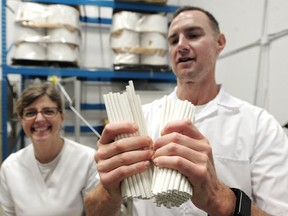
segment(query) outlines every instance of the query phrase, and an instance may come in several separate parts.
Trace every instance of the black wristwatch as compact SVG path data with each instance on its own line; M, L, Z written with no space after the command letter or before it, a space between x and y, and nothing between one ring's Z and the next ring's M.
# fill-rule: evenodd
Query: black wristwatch
M242 190L235 188L230 188L234 193L236 197L236 203L235 210L233 216L250 216L251 214L251 200Z

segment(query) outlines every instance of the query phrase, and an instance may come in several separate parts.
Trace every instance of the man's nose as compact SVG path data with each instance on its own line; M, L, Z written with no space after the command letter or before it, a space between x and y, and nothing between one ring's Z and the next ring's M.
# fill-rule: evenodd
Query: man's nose
M186 37L183 36L185 35L181 35L180 34L179 39L177 46L177 49L179 53L183 54L189 51L189 43Z

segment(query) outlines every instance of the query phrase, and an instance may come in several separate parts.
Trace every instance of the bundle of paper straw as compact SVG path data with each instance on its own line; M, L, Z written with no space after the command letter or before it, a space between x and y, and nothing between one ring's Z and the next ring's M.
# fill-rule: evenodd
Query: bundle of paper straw
M143 172L127 178L122 183L121 188L123 197L149 199L154 196L157 206L163 205L168 208L180 205L190 199L193 194L192 187L186 177L176 170L165 168L154 167L154 174L151 168ZM138 124L139 128L138 132L134 134L123 134L115 139L119 139L131 136L148 135L145 123L140 99L139 95L135 95L135 91L132 80L126 88L126 92L122 93L108 93L103 96L109 121L114 122L128 120L133 121ZM163 101L160 124L160 131L169 122L174 120L189 119L193 121L195 108L191 102L179 100L170 100L166 95Z
M187 178L176 170L165 168L161 168L155 167L154 169L152 185L152 192L155 197L155 201L158 207L159 206L163 205L169 208L171 207L178 206L190 199L193 193L192 187L189 182ZM162 106L160 127L160 131L169 122L174 120L189 119L193 121L195 109L194 105L187 101L177 100L170 100L166 95Z
M135 90L132 81L129 81L129 86L126 86L126 92L122 93L110 93L103 95L109 122L117 122L121 121L128 120L132 121L138 124L139 130L136 134L123 134L116 139L119 139L131 136L148 135L145 124L144 119L141 103L139 95L135 95ZM131 197L146 199L152 198L151 186L152 182L152 168L151 168L143 172L127 178L122 182L121 186L122 196L130 198Z

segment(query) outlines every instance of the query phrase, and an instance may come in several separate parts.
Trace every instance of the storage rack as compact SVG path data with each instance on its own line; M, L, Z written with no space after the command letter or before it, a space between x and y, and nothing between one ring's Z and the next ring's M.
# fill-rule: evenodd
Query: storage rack
M2 114L2 157L3 161L11 152L8 152L7 116L8 110L7 99L8 74L18 74L24 77L37 76L42 77L55 75L61 77L77 77L81 79L101 81L114 80L143 79L152 81L175 82L175 77L173 73L168 73L145 71L118 71L98 69L64 68L52 68L28 66L12 66L7 64L7 55L10 50L7 50L6 35L7 34L6 29L6 0L2 0L2 6L1 10L2 14L2 81ZM136 3L117 2L112 0L38 0L32 0L31 2L74 5L92 5L102 7L110 7L115 9L130 10L134 10L146 12L161 12L172 13L179 7L164 4ZM106 25L112 22L105 19L90 19L85 17L79 20L89 22L102 22Z

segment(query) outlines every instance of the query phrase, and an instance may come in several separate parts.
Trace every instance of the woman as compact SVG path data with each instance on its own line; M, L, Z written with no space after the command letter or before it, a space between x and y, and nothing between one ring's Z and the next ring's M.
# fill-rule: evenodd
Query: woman
M32 144L10 155L3 163L1 168L0 185L0 202L4 211L5 215L19 215L52 216L65 215L70 216L83 215L85 211L83 201L87 192L97 184L97 178L95 177L97 173L94 158L94 149L85 146L63 137L60 135L61 128L64 121L64 109L62 99L60 94L52 83L43 83L29 86L22 94L16 103L16 110L25 133L31 140Z

